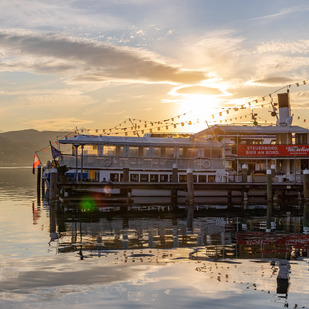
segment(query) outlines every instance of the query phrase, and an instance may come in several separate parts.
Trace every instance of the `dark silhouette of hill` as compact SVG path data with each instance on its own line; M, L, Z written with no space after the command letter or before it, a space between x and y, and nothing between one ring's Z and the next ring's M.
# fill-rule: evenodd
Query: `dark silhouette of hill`
M49 147L49 141L54 142L68 134L68 132L54 131L40 131L29 129L30 130L12 131L8 132L0 133L0 166L32 166L33 162L34 154L37 150L39 157L43 164L46 164L47 160L52 159L51 154ZM54 143L53 146L57 147Z

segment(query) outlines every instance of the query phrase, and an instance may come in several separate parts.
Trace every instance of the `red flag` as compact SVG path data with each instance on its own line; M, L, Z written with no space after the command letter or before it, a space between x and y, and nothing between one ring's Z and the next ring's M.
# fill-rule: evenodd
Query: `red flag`
M36 153L34 154L33 169L33 174L35 174L35 168L41 164L41 162Z

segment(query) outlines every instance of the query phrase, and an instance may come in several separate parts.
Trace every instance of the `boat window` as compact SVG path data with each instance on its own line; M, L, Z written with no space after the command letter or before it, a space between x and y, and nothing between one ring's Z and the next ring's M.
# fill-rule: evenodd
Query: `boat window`
M187 175L179 175L179 182L187 182Z
M85 156L86 155L96 155L98 154L97 145L85 145L84 148L83 152Z
M255 167L255 171L258 172L266 172L267 168L266 161L260 161L260 160L256 162Z
M187 151L187 157L191 158L195 158L198 157L198 149L196 148L188 148Z
M139 182L139 174L131 174L130 177L130 182Z
M198 182L203 183L207 182L207 176L205 175L199 175L198 180Z
M295 137L295 144L302 145L306 145L307 143L307 134L296 134Z
M164 174L160 175L160 182L168 182L168 175L167 174Z
M112 145L104 145L103 150L103 155L106 156L116 156L116 146Z
M116 156L124 156L124 147L122 146L116 146Z
M208 178L208 182L211 183L215 183L215 180L216 176L214 175L209 175Z
M167 157L172 158L174 157L174 148L172 147L166 147L165 150L165 155L163 156Z
M119 174L117 173L111 173L110 176L110 180L113 182L119 182Z
M142 156L145 157L150 157L150 148L148 147L143 147L142 150Z
M186 149L181 147L178 149L179 156L180 158L185 157L186 157Z
M232 161L224 161L224 166L226 170L231 170L232 168Z
M151 174L150 177L150 182L158 182L158 175L156 174Z
M139 155L139 147L135 147L131 146L129 148L129 156L132 157L138 157Z
M153 156L156 157L161 157L161 148L159 147L154 147L153 150Z
M149 182L149 175L147 174L140 174L140 182Z
M209 149L204 149L204 157L211 157L211 150Z
M220 158L221 156L221 149L219 148L215 149L212 149L212 157L215 158Z

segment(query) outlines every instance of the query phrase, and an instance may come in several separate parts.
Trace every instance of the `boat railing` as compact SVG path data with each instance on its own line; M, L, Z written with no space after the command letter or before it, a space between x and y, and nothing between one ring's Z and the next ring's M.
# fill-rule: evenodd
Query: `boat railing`
M209 170L215 170L223 168L222 159L218 158L166 158L158 157L154 158L144 157L129 157L107 156L88 156L83 156L83 169L120 169L124 168L135 169L147 169L151 170L172 169L174 164L177 164L178 169L182 169ZM77 163L78 167L81 168L81 158L79 155L76 163L76 156L70 155L63 155L60 160L60 165L65 165L71 168L75 168Z

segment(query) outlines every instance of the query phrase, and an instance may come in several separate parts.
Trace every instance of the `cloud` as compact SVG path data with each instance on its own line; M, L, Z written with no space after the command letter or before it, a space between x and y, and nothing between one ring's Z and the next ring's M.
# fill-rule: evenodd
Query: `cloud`
M188 83L195 83L205 79L205 74L197 70L185 70L175 65L171 65L154 56L154 55L139 49L124 47L120 47L88 40L78 40L66 37L54 35L42 35L38 34L13 31L0 31L0 47L7 53L19 53L19 56L30 56L32 60L25 64L20 61L15 63L8 59L7 63L4 58L2 66L14 68L15 65L29 70L29 62L36 71L48 73L53 73L57 72L62 73L69 71L76 74L78 70L83 74L78 74L80 81L85 73L85 80L89 82L89 76L93 76L91 80L119 79L134 80L141 80L151 82Z
M86 120L75 118L51 118L49 119L44 119L27 121L23 122L23 125L25 125L29 126L34 129L39 129L40 131L43 127L46 130L72 129L76 127L76 126L81 127L79 126L87 125L91 123L93 123L93 121Z
M270 21L274 19L283 18L284 18L288 15L301 11L301 12L306 10L307 12L308 8L300 7L301 6L297 7L284 8L273 14L271 14L255 18L250 19L252 20L263 21Z
M200 86L196 85L198 86L191 86L178 88L176 92L180 94L186 94L203 95L221 95L223 94L219 89L215 88Z
M249 83L252 83L256 85L265 86L272 86L277 85L290 84L295 82L295 80L287 77L279 76L268 76L270 77L266 77L263 79L257 80L253 80Z

